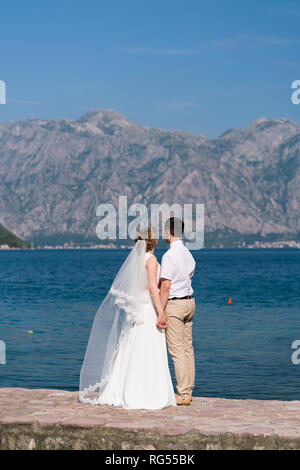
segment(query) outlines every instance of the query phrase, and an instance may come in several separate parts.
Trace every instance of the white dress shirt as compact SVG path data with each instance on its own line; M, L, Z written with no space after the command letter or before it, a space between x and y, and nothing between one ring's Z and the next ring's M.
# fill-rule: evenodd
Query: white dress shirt
M196 263L191 253L185 246L181 240L175 240L170 245L170 249L162 256L160 278L171 280L171 285L169 294L169 298L176 297L184 297L188 295L192 295L193 291L191 283L191 279L194 273Z

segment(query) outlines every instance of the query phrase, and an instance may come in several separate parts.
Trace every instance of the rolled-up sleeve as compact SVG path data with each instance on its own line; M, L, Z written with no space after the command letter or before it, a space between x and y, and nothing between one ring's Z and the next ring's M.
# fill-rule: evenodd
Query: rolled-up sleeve
M174 268L172 260L170 256L169 257L167 252L166 254L163 255L161 264L160 277L165 279L172 280L173 278L173 274Z

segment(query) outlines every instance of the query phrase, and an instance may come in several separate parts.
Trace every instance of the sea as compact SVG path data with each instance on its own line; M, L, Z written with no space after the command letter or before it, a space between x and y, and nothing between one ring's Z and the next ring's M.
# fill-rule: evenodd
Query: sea
M193 325L193 336L196 366L195 396L216 397L239 399L251 398L256 399L300 400L300 361L295 360L295 342L300 340L300 249L203 249L192 253L196 261L196 269L193 281L196 309ZM128 250L106 249L68 249L64 250L0 250L0 339L6 347L0 366L0 387L45 388L78 391L80 371L94 317L116 274L128 254ZM174 371L172 361L169 356L170 369L174 382ZM163 250L156 253L159 261Z

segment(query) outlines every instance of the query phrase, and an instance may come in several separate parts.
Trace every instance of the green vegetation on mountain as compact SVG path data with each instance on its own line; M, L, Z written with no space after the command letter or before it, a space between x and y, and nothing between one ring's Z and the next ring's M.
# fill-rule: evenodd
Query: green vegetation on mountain
M0 246L3 245L7 245L11 248L19 248L26 249L30 248L30 244L27 242L18 237L11 232L0 224Z

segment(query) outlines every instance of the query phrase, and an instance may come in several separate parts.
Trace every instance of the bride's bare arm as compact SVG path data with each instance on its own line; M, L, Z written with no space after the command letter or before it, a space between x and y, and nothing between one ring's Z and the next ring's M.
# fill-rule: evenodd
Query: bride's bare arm
M148 284L151 295L157 314L157 326L161 328L167 328L167 319L163 310L160 298L157 280L157 274L158 264L155 256L151 256L146 263L147 274L148 278Z

